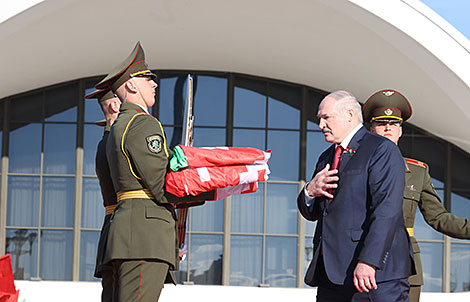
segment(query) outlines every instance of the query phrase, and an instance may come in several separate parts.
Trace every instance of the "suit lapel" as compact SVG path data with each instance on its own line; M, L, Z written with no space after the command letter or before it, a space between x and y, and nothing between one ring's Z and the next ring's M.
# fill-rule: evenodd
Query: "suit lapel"
M341 174L346 168L349 162L354 155L354 154L358 149L360 145L360 142L364 136L364 134L368 131L363 127L361 127L353 137L350 142L347 149L351 150L350 152L344 151L341 157L341 160L339 168L339 174Z

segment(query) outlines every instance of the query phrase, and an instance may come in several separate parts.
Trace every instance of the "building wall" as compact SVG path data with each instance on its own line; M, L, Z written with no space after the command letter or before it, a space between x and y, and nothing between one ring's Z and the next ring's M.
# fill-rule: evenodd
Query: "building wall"
M190 210L187 238L188 256L177 275L179 282L206 285L229 285L287 287L303 287L303 274L311 257L314 223L306 222L297 212L296 197L305 180L309 180L319 154L328 146L318 128L316 114L318 104L326 92L314 88L281 81L231 73L194 72L195 146L248 146L272 150L270 181L262 183L256 193L231 197ZM94 155L103 130L92 123L103 118L96 101L83 99L101 77L71 81L0 100L3 151L2 156L0 207L6 213L0 225L0 248L12 254L16 279L96 281L93 276L97 243L104 213L98 183L94 170ZM459 216L470 217L470 155L447 142L429 135L425 130L406 124L400 146L404 156L426 161L430 166L434 184L447 208ZM424 291L443 291L446 285L451 291L470 291L470 243L460 240L452 240L432 230L417 213L415 233L420 242L425 275ZM180 142L186 72L160 70L156 105L151 111L163 124L171 147Z

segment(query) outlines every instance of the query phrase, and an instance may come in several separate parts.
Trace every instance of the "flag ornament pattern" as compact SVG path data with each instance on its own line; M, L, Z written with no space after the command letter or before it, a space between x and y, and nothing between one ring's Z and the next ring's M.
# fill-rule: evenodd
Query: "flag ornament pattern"
M189 195L196 195L213 190L216 192L214 200L219 200L234 194L243 194L256 192L258 186L257 182L267 180L270 173L268 162L271 155L271 150L265 151L254 148L226 147L201 148L195 147L188 147L179 145L175 147L170 159L170 169L166 177L166 191L176 196L181 197Z

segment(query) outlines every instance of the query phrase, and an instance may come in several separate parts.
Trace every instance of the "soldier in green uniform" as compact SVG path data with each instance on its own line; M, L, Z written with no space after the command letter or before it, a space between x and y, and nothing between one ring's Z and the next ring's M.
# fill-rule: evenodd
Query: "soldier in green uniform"
M423 284L423 274L419 248L415 237L413 229L417 207L419 208L426 222L435 230L451 237L462 239L470 239L470 223L468 219L458 217L448 212L440 201L439 197L430 180L429 168L427 164L414 159L404 158L406 169L406 182L404 191L403 210L405 223L411 239L415 260L417 274L409 277L410 288L410 302L415 302L419 301L421 287ZM412 111L411 106L407 99L397 91L388 89L376 92L367 100L363 107L363 114L364 120L371 122L371 131L388 138L397 144L402 134L401 124L411 117Z
M109 222L112 214L117 203L116 193L113 186L106 157L106 143L110 128L117 116L121 102L108 88L103 90L98 90L86 96L85 99L97 99L102 110L105 116L105 120L95 123L100 126L104 126L104 133L102 138L98 145L95 160L95 164L96 174L98 178L103 199L103 204L105 208L105 216L99 239L94 277L98 278L102 278L102 291L101 300L111 302L113 295L113 279L112 266L103 263L104 252L106 247L106 240L109 227Z
M115 301L158 301L164 283L176 283L172 271L178 269L178 251L176 231L176 214L173 206L165 196L164 186L169 154L165 134L159 121L148 113L148 108L153 106L157 84L153 80L155 76L147 67L143 49L138 42L131 54L106 77L96 85L97 89L110 88L123 102L117 119L111 128L106 147L106 152L114 187L117 193L118 204L111 218L104 261L113 263L115 290Z

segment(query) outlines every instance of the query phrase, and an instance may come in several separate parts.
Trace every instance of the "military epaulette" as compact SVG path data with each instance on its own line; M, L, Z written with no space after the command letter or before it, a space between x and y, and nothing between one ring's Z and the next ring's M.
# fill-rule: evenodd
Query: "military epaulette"
M407 163L411 164L424 168L428 167L427 166L425 163L415 160L407 158L404 159L408 162Z

